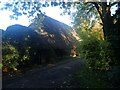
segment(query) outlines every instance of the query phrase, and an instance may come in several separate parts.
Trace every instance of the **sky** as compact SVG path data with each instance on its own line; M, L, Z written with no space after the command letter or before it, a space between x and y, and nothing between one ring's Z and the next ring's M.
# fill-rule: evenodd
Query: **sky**
M0 11L0 29L6 30L7 27L11 25L18 24L26 26L29 26L30 22L29 24L29 18L28 20L27 16L23 15L18 18L18 20L14 20L14 19L11 20L9 16L10 15L12 15L12 12L4 10L5 11ZM48 7L46 8L41 9L46 13L46 15L51 17L52 18L64 23L68 25L71 25L69 24L73 21L71 20L69 15L63 15L65 16L60 15L62 12L61 8L60 10L59 7Z

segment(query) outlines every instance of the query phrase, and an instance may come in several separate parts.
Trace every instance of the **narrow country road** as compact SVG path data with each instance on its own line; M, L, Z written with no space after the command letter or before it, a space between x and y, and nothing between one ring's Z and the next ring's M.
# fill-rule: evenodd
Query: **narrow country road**
M82 61L83 60L78 59L74 59L63 63L57 64L56 65L51 67L52 68L42 69L44 70L38 69L32 70L27 72L23 75L20 77L15 78L9 81L8 80L4 81L4 79L2 85L3 87L1 88L65 88L63 87L68 88L66 87L71 88L71 87L75 88L75 85L73 85L71 80L73 75L74 74L81 69L83 64Z

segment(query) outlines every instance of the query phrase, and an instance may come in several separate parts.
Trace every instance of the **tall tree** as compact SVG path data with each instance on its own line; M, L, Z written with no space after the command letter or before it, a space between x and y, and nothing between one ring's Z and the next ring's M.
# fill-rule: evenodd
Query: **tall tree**
M119 41L120 43L120 37L119 35L120 31L119 26L120 28L119 24L120 26L120 2L109 2L105 1L107 2L83 2L82 5L80 4L76 7L78 8L77 11L76 17L74 18L75 22L74 24L76 25L75 27L80 25L82 23L86 24L85 23L84 21L87 20L89 25L91 21L90 20L92 16L95 16L96 17L97 15L97 18L101 19L102 24L101 22L101 24L103 28L104 39L109 41L113 47L113 48L115 52L115 54L117 58L118 61L119 59L120 54L118 50L120 49L119 46L120 46ZM117 7L117 8L115 12L116 13L112 15L112 10L113 6L114 8ZM86 13L89 12L91 13ZM96 15L95 14L96 12Z

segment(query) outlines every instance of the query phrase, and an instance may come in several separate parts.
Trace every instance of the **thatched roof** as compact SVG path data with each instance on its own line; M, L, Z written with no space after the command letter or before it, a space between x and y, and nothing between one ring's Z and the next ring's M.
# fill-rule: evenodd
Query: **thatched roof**
M72 48L75 43L76 40L74 36L72 36L72 32L74 32L74 30L69 26L63 23L51 18L52 17L49 17L45 15L44 15L45 17L42 23L43 24L43 28L42 29L38 29L36 30L40 32L37 33L39 33L44 43L45 42L47 44L52 46L53 47L65 49L66 47L66 49L68 48ZM29 28L35 29L35 25L33 23L29 25Z
M28 26L28 27L16 24L16 25L9 26L6 30L5 33L5 37L10 40L19 42L19 44L25 44L23 43L27 37L29 41L29 44L37 45L38 47L42 49L53 48L65 49L69 49L73 48L75 40L76 40L74 36L72 36L72 32L74 32L72 28L69 26L56 20L51 18L47 16L46 15L42 23L43 24L43 28L42 29L38 29L36 33L35 30L35 25L33 23Z

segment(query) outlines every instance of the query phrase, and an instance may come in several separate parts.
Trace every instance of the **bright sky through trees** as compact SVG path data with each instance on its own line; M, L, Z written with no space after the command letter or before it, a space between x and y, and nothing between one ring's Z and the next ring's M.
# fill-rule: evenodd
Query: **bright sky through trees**
M0 11L0 29L4 29L4 30L9 26L15 24L20 24L26 26L27 26L31 23L29 23L29 18L28 20L27 16L24 15L19 17L18 20L14 20L14 19L11 20L9 16L10 14L11 16L12 12L4 10L5 11ZM70 24L72 20L70 20L70 16L68 15L62 15L64 16L60 15L63 11L58 7L46 7L48 8L43 8L42 11L44 11L46 14L47 15L55 19L68 25L70 25Z
M12 12L4 10L5 11L0 11L0 29L4 29L4 30L9 26L15 24L20 24L26 26L28 26L30 23L28 18L26 18L28 17L24 15L19 17L18 20L14 20L14 19L11 20L9 16L10 15L12 15ZM47 7L42 9L42 11L46 13L46 15L50 16L50 17L55 19L68 25L73 26L71 24L72 20L71 20L69 15L62 15L64 16L60 15L63 11L62 12L62 8L61 10L58 6L56 7ZM116 7L115 6L110 9L114 12L111 13L114 14L116 9ZM4 0L4 2L6 1L8 0ZM1 5L0 7L2 7Z

